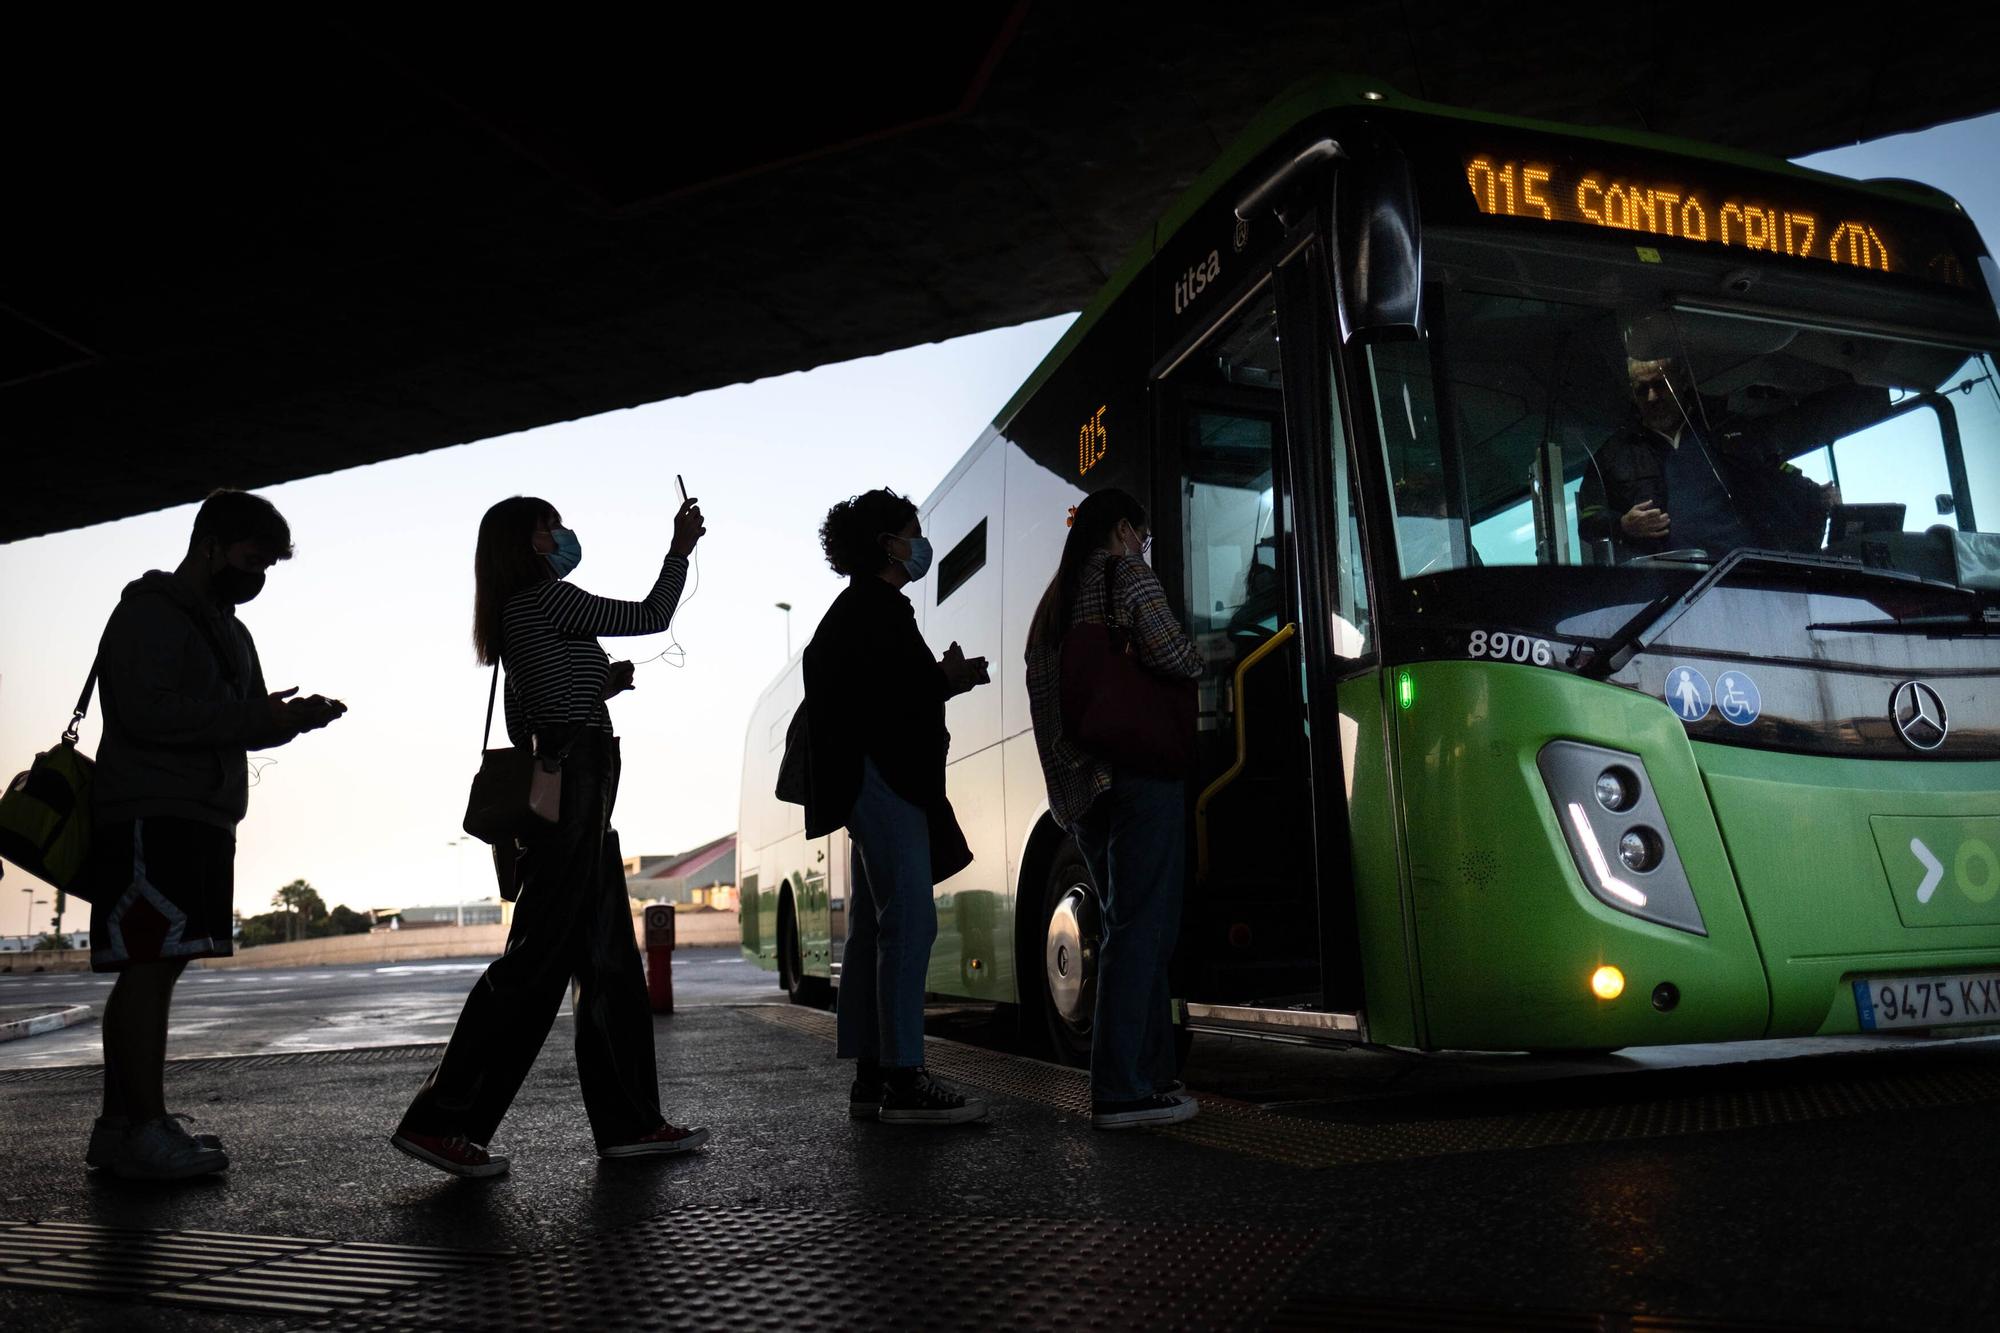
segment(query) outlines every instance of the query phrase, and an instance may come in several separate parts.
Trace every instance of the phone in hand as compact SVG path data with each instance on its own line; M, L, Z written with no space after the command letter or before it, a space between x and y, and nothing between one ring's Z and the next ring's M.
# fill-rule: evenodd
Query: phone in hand
M677 485L684 505L688 502L688 494L681 474L676 473L676 479Z

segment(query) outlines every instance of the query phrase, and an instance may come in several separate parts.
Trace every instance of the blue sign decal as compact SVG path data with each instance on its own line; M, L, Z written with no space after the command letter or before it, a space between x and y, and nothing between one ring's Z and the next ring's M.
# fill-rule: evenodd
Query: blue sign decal
M1864 980L1851 982L1856 1001L1859 1026L1865 1031L1876 1030L1876 1022L1872 1000L1870 983Z
M1754 680L1744 673L1734 670L1721 673L1716 682L1716 707L1724 719L1737 726L1747 726L1755 722L1761 713L1761 699L1760 692Z
M1705 718L1711 707L1712 697L1709 682L1700 672L1682 665L1668 672L1664 698L1684 723L1693 723Z

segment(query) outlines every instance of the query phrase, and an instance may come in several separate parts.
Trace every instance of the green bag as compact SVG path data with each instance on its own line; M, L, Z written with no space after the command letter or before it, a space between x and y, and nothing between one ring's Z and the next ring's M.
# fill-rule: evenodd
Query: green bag
M91 848L92 821L91 794L94 760L78 751L78 730L96 684L97 672L94 663L73 717L58 746L37 756L28 770L18 775L0 796L0 856L69 894L88 901L91 894L82 874Z

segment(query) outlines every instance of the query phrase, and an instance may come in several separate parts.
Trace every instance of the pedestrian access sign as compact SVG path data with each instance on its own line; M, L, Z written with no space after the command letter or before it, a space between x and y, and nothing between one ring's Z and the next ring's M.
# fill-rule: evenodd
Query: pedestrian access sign
M1701 672L1686 666L1677 666L1668 673L1665 694L1666 701L1684 723L1699 722L1708 715L1713 702L1713 696L1709 682Z

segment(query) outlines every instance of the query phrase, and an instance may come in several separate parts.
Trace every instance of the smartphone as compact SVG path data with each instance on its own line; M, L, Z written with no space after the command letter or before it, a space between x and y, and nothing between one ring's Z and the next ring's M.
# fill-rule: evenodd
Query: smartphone
M686 504L688 497L684 482L680 474L676 474L676 480L682 499L683 505Z

